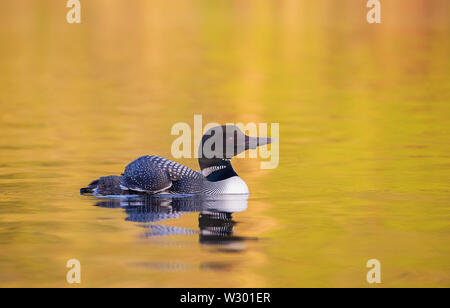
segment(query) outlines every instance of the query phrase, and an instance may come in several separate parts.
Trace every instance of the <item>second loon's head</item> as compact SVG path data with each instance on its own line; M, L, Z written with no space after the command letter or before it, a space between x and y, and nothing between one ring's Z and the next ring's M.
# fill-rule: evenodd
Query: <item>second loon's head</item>
M272 138L258 137L253 137L245 135L237 126L231 125L224 125L211 128L203 135L199 148L199 164L201 169L203 170L210 167L217 166L224 166L231 165L229 161L235 156L249 149L255 149L259 146L270 144L272 142Z

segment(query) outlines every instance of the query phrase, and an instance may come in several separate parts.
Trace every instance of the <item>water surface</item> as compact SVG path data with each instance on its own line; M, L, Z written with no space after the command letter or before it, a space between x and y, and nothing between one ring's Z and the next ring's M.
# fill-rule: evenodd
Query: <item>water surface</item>
M82 25L70 25L65 22L66 6L55 0L33 1L14 0L0 3L0 230L0 286L67 287L65 262L75 257L82 263L82 286L209 287L235 287L366 286L367 260L375 258L381 261L383 286L450 286L450 122L449 1L383 1L381 25L370 25L365 22L366 7L361 1L110 1L83 1ZM280 165L274 170L259 170L259 159L238 159L232 163L251 191L245 210L229 213L204 211L201 200L178 200L102 200L78 194L78 189L99 176L122 173L127 163L142 155L151 154L172 158L170 129L175 122L193 123L193 114L202 114L204 122L280 122ZM196 159L180 159L187 166L198 170Z

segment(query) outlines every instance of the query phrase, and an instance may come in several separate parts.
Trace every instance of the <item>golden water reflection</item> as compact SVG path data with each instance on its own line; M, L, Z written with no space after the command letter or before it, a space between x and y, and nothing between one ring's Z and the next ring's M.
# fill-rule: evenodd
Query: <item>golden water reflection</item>
M450 286L449 212L450 146L450 88L449 1L393 0L382 4L382 25L370 25L365 22L366 7L362 1L257 1L143 1L103 0L83 1L82 25L66 24L64 0L17 0L0 2L0 246L0 286L67 286L65 262L73 257L82 261L84 286L214 286L221 287L366 286L366 260L374 258L381 260L383 286ZM236 169L252 190L247 210L233 215L235 236L259 239L244 242L246 248L236 253L218 251L200 243L198 234L143 237L143 228L127 218L126 209L94 206L100 201L78 195L77 190L98 176L121 173L128 162L145 153L170 157L170 127L176 122L192 123L194 114L202 114L204 122L280 122L280 164L276 170L259 170L259 160L236 160ZM191 212L158 224L199 231L199 213ZM185 159L179 161L197 170L196 160Z

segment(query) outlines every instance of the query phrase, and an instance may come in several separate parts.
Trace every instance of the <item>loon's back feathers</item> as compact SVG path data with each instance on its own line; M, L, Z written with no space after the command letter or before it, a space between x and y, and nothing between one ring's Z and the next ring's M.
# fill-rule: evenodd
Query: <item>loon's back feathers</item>
M129 164L126 168L122 178L122 189L128 190L139 191L150 193L156 193L170 191L175 191L179 193L193 193L200 192L203 178L202 174L187 167L170 160L158 156L148 155L139 158Z

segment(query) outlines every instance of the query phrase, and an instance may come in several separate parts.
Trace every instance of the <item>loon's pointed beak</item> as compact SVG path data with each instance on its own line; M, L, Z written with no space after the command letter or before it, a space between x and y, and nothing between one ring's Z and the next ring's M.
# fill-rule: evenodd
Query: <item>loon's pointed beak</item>
M269 144L276 140L275 139L263 137L254 137L246 136L246 148L249 149L255 149L259 146L267 145L268 144Z

